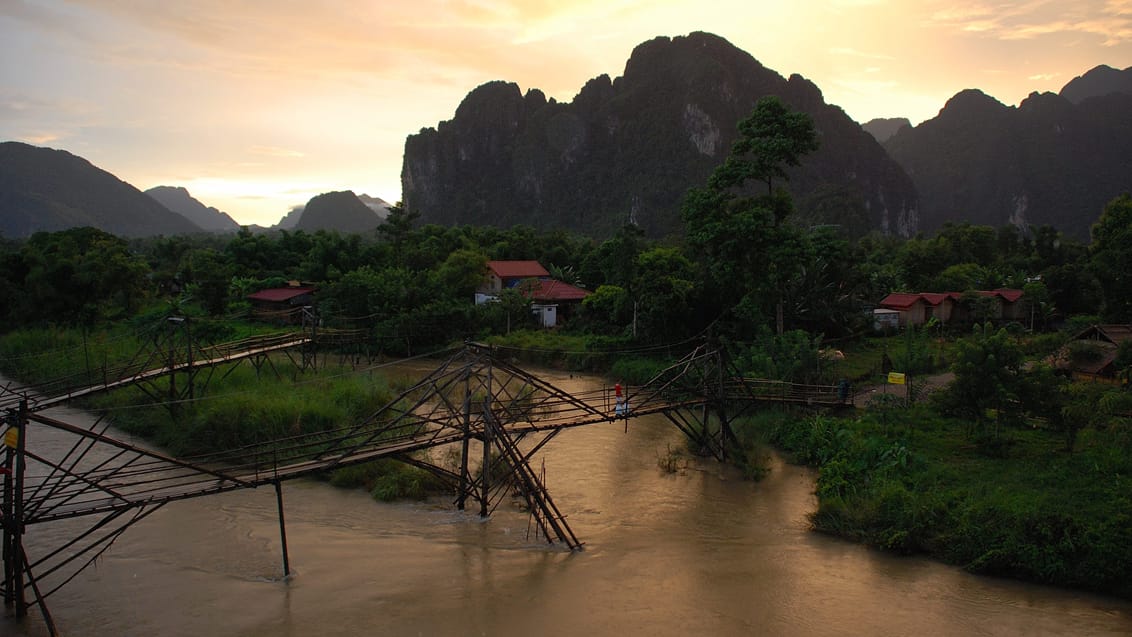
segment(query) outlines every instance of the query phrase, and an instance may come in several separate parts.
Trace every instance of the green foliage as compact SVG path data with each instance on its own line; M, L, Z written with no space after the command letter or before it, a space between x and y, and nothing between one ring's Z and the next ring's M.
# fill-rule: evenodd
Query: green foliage
M735 364L744 375L758 378L808 384L815 384L823 381L822 360L819 351L821 337L814 337L800 330L793 330L780 335L773 335L764 331L763 336L758 342L744 347L735 357Z
M924 552L976 572L1132 596L1132 553L1127 476L1132 460L1115 442L1127 433L1114 427L1107 430L1089 430L1089 444L1074 456L1063 454L1058 433L1039 429L1020 430L1010 458L983 456L956 433L958 426L921 407L890 412L887 417L905 421L885 433L877 417L870 412L855 418L840 419L769 412L736 424L740 439L764 438L788 452L795 460L818 467L818 510L810 517L815 528L897 552Z
M701 256L706 266L710 287L720 291L729 302L722 309L731 311L735 319L744 327L763 325L768 317L782 314L788 283L798 278L812 258L812 244L799 229L784 223L794 206L786 191L774 190L774 180L786 178L785 168L798 165L800 156L817 148L817 137L808 114L790 112L777 97L768 97L759 101L751 115L739 123L739 136L728 158L711 176L706 187L689 190L682 208L688 242ZM758 196L746 196L748 181L762 181L766 186L766 193ZM781 318L778 322L778 332L783 331Z
M1132 195L1125 194L1110 202L1091 230L1092 242L1089 247L1092 268L1100 284L1104 300L1104 313L1106 320L1117 322L1132 322L1132 254Z
M941 403L948 413L961 417L971 424L970 435L984 435L991 433L996 438L999 434L999 425L1007 412L1012 410L1021 390L1023 357L1018 343L1003 329L988 334L988 326L975 327L972 337L957 342L954 352L955 360L952 368L956 378L941 395ZM993 412L994 432L988 432L987 425Z

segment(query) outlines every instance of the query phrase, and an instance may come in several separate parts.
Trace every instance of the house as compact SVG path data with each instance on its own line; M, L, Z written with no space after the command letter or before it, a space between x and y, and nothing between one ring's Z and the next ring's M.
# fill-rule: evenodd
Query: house
M519 289L521 293L532 301L531 309L539 318L540 324L544 327L555 327L561 322L566 321L576 312L581 303L590 292L570 284L552 279L540 279L519 285Z
M525 297L531 300L531 308L543 327L556 327L574 313L581 302L590 292L570 284L552 279L548 271L538 261L488 261L488 274L474 296L477 305L495 300L504 289L516 289Z
M969 306L963 293L955 292L933 293L892 293L885 297L878 305L881 310L895 311L899 313L898 323L901 328L910 325L922 325L934 318L943 323L960 323L975 320L989 319L1009 321L1022 320L1025 314L1025 309L1020 301L1023 295L1021 290L1002 288L996 290L975 292L979 297L989 299L985 316L975 314ZM874 311L874 325L879 318Z
M1118 324L1099 324L1090 327L1077 334L1067 345L1055 364L1058 368L1069 372L1075 380L1085 380L1115 384L1119 383L1115 362L1120 344L1127 341L1132 341L1132 325Z
M285 287L263 289L246 296L252 306L252 315L258 318L290 323L299 323L301 319L296 310L305 306L311 305L314 301L315 287L294 282Z
M551 274L537 261L498 261L494 260L487 263L488 272L483 283L476 291L476 303L480 304L497 296L504 289L514 288L522 281L526 279L549 279Z

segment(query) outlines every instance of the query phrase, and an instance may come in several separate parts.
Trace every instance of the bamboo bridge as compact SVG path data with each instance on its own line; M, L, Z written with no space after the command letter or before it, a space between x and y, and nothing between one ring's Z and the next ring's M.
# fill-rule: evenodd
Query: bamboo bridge
M8 389L0 395L2 499L3 575L0 593L17 618L25 617L32 597L53 636L56 632L46 600L111 547L125 530L170 502L236 490L271 486L277 494L284 575L290 575L281 482L388 457L423 468L451 484L455 507L465 509L471 499L485 518L512 492L523 496L541 537L573 551L583 547L531 464L532 457L563 430L582 426L604 424L660 413L686 434L700 452L723 459L736 440L729 424L746 410L761 403L836 406L846 404L835 386L809 386L745 379L731 372L720 351L703 344L641 386L626 388L626 409L612 410L607 390L570 394L501 358L492 348L474 343L450 351L437 367L364 420L342 427L295 435L194 457L177 458L111 437L108 424L80 427L40 413L49 406L129 385L141 386L166 375L171 398L192 391L194 373L245 360L262 363L270 352L313 348L319 337L313 332L252 339L191 353L179 360L166 349L158 364L143 370L136 364L83 387L40 386L33 391ZM68 522L68 533L50 533L55 543L29 554L24 538L41 526ZM70 441L65 449L48 452L35 445L47 430ZM458 448L458 463L439 463L426 451L438 447ZM188 375L178 391L171 379Z

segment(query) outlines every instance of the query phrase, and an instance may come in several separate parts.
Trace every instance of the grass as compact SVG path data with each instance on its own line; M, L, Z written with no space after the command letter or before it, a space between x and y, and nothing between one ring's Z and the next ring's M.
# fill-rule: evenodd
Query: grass
M887 425L874 413L845 418L766 412L736 425L744 445L772 444L788 452L796 461L818 467L818 508L811 519L815 529L901 553L924 553L972 571L1132 597L1132 427L1119 422L1105 429L1083 432L1078 453L1065 454L1062 435L1039 429L1010 429L991 454L987 443L966 438L962 423L940 417L923 405L889 412Z
M404 378L353 372L349 368L333 366L300 373L284 354L272 354L272 365L263 365L258 373L249 361L198 372L193 401L172 407L154 404L153 396L168 396L169 380L165 376L147 387L148 393L135 385L90 397L82 405L95 412L108 414L117 428L157 444L173 456L184 457L228 451L271 440L301 435L312 436L359 422L392 400L405 386ZM109 331L85 335L76 329L44 328L18 331L0 337L0 368L5 374L33 385L69 374L79 374L70 380L76 385L99 381L100 373L85 374L87 361L127 361L151 345L127 325L120 325ZM383 462L342 471L370 476L352 485L365 487L383 500L397 494L411 498L440 488L431 474L397 462ZM263 327L235 323L212 327L215 336L228 340L266 331ZM188 377L179 374L176 387L183 388Z

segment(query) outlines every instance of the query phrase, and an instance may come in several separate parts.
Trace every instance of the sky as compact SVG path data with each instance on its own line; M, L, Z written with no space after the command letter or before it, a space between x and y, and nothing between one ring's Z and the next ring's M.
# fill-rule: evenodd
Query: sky
M909 0L525 0L0 0L0 141L17 141L70 151L142 190L161 185L186 187L197 200L231 214L241 224L273 225L292 208L325 191L350 190L396 202L401 199L400 175L405 137L450 118L469 91L488 81L505 80L568 103L593 76L620 76L634 46L658 36L675 37L702 30L721 36L785 77L797 73L816 83L827 99L860 123L879 117L908 117L915 125L936 115L950 97L967 88L978 88L1007 105L1016 105L1033 91L1058 92L1068 81L1102 63L1117 68L1132 66L1132 0L1026 0L1013 2Z

